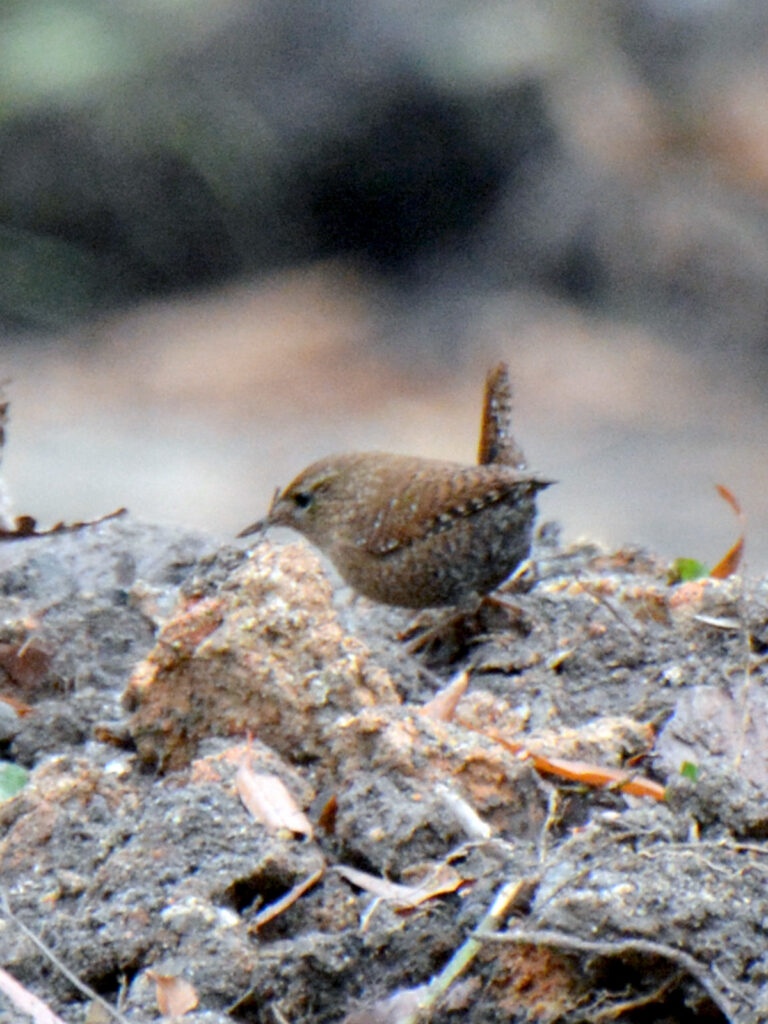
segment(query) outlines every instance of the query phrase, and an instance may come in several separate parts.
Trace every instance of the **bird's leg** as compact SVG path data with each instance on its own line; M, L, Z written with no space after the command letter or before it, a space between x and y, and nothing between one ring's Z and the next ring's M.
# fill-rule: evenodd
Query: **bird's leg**
M479 622L477 617L483 600L474 596L463 604L449 610L429 610L419 613L398 636L399 640L406 641L406 649L409 654L416 654L426 651L436 651L441 648L448 661L456 660L464 652L478 632Z
M531 559L526 559L502 586L490 594L481 596L473 595L460 605L448 611L430 610L419 613L397 637L407 643L406 649L411 655L427 650L435 651L440 647L445 647L449 653L448 660L455 660L470 646L479 642L493 632L503 629L519 629L525 626L526 620L525 614L518 604L508 599L506 594L529 591L534 579L534 568ZM503 621L499 621L499 612L503 613Z

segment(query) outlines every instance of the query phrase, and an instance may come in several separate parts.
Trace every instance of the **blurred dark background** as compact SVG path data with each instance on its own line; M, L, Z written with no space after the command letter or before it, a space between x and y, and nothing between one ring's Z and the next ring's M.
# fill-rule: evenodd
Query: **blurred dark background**
M64 2L19 0L0 11L0 324L13 418L4 468L17 509L51 519L87 517L124 502L141 514L229 532L255 518L275 485L331 449L373 447L472 460L483 375L498 357L509 360L517 385L518 431L534 465L562 482L542 503L569 531L715 561L732 540L735 527L711 486L726 483L746 506L751 566L768 569L765 394L768 336L768 8L762 0L580 0L399 3L395 0L273 0Z

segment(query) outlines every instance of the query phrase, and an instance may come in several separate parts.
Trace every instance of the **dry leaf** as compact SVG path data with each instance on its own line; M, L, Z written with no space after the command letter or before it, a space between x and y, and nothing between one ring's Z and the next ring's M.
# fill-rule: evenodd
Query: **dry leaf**
M332 794L326 801L321 810L317 818L317 823L328 835L332 835L335 830L336 821L338 810L338 799L336 794Z
M247 764L241 764L235 778L235 783L242 802L255 819L264 825L270 832L275 833L284 830L310 838L314 837L311 823L299 807L283 782L276 775L255 773Z
M337 865L333 868L355 886L380 898L392 901L398 911L407 911L436 896L456 891L465 880L451 865L442 864L418 885L402 885L357 869L342 865Z
M720 484L715 484L716 489L720 495L730 506L738 518L743 518L743 512L740 504L730 489L725 486Z
M466 691L469 680L469 671L463 670L455 675L448 685L440 690L420 709L420 713L436 721L450 722L453 718L458 701Z
M156 984L156 999L161 1015L169 1017L180 1016L197 1007L198 1003L198 996L194 987L181 976L161 975L152 970L147 970L147 976Z
M395 910L400 911L406 911L414 909L422 903L438 896L454 892L467 880L448 864L443 864L417 885L410 887L410 892L403 897L395 900Z
M473 730L493 740L518 757L530 759L538 771L554 775L589 786L610 786L632 795L649 797L661 801L666 800L666 789L657 782L633 774L624 770L567 759L554 758L539 754L516 741L508 741L495 730Z
M401 885L357 869L343 865L335 865L334 869L355 886L378 897L388 899L397 899L408 893L409 887Z
M743 557L744 543L744 537L740 536L736 543L732 546L726 554L710 572L711 577L720 579L724 579L733 574L737 571Z
M114 1019L102 1004L92 1001L88 1006L85 1019L85 1024L113 1024Z
M746 519L739 503L731 491L723 485L716 483L716 489L720 495L730 506L739 520L741 528L741 534L734 544L711 571L710 576L714 578L724 579L736 572L742 560L744 547L744 535Z
M5 970L0 967L0 991L23 1014L30 1017L34 1024L66 1024L63 1020L46 1006L39 998L27 989Z
M648 796L660 801L666 800L666 792L664 787L654 781L641 777L635 777L630 773L619 769L595 765L584 762L547 757L531 752L531 758L537 770L591 786L610 786L632 795L641 796Z

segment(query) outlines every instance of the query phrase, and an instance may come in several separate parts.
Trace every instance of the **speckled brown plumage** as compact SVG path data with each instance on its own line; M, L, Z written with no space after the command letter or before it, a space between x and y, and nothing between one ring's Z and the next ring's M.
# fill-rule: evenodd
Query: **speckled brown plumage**
M477 466L383 453L336 454L311 465L274 499L266 517L242 532L242 536L268 526L283 525L297 529L330 558L344 579L361 594L383 603L413 608L463 604L496 588L529 553L535 510L535 494L549 483L523 472L524 459L508 428L510 393L504 364L488 374L479 456L487 462Z

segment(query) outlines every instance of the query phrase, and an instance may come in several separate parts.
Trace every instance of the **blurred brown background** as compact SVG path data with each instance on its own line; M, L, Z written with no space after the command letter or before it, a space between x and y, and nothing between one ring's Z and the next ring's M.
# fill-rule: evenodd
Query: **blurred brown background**
M560 482L541 498L542 514L562 521L567 535L650 545L665 555L717 560L735 537L736 524L712 486L724 482L748 512L748 568L768 570L765 438L768 426L768 7L760 0L630 0L620 5L587 0L399 4L391 0L187 3L23 2L0 12L0 324L12 419L3 469L16 507L45 521L91 517L124 503L142 517L196 525L228 536L261 514L273 490L313 459L336 449L380 448L466 460L474 458L483 376L494 360L508 359L516 383L516 430L534 468Z

